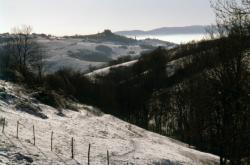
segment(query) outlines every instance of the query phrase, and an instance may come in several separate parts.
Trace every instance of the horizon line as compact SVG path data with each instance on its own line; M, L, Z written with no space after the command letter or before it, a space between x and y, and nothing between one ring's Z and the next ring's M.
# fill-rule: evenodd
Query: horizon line
M140 29L136 29L128 30L130 29L122 30L117 30L113 31L112 29L108 28L104 28L104 29L100 31L102 32L98 31L95 34L94 32L90 33L78 33L72 34L74 33L70 34L57 34L59 35L51 33L37 32L32 32L32 34L42 34L49 35L57 37L77 36L81 36L92 35L102 33L106 30L110 30L113 33L123 32L132 31L139 31L146 32L159 29L166 28L180 28L189 27L202 26L204 27L209 26L213 26L211 25L193 24L195 25L176 26L164 26L148 29L149 30L143 29L144 30ZM0 34L11 34L11 32L9 31L5 32L1 32ZM12 26L15 27L19 27L17 26ZM32 26L31 27L34 29Z

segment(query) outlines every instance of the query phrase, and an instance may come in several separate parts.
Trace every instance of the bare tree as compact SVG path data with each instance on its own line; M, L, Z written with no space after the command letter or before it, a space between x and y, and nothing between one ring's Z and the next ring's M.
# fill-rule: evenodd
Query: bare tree
M211 3L216 15L217 26L220 33L220 34L229 35L235 34L240 35L248 33L249 35L250 11L250 1L248 0L212 0Z
M44 52L41 46L36 42L35 37L32 33L32 27L30 26L25 25L18 27L13 27L11 35L10 33L10 38L5 48L6 48L8 56L10 56L11 60L10 61L10 68L15 70L22 74L25 77L29 72L32 73L36 73L39 77L40 78L42 77L43 65L43 58Z
M32 42L31 36L32 28L29 26L24 25L20 27L14 27L12 30L11 39L9 43L7 44L10 44L12 48L12 55L17 58L16 59L18 62L19 71L23 73L24 73L27 68L27 59L30 55L31 48Z

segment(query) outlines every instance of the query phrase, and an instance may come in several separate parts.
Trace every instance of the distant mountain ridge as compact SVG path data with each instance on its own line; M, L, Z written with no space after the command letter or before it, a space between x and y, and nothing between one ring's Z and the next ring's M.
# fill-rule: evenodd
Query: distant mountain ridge
M140 30L122 31L115 32L116 34L121 35L129 36L130 35L134 36L141 35L162 35L179 34L202 34L206 33L206 28L207 30L208 26L196 25L192 26L176 27L164 27L151 30L147 31Z

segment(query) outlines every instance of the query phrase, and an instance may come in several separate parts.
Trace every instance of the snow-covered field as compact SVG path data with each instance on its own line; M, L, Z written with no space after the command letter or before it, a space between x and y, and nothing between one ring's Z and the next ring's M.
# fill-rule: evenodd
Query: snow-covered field
M90 157L90 165L102 165L106 164L106 154L108 149L110 154L110 165L126 165L127 163L131 165L144 165L159 164L163 165L176 164L194 165L211 164L218 164L218 157L214 155L197 151L188 147L187 145L177 141L145 130L125 122L110 115L99 113L93 113L99 111L90 106L82 105L78 105L79 112L70 110L63 110L64 116L59 116L56 109L39 103L33 99L20 87L0 80L0 87L1 91L9 96L4 99L0 99L0 118L6 118L7 124L5 128L5 134L0 133L0 165L11 164L37 164L41 165L58 164L87 164L88 145L91 144ZM43 114L47 115L49 119L42 119L21 111L16 110L15 105L20 101L28 103L41 108ZM74 137L74 146L75 158L71 160L71 138ZM53 144L53 151L50 151L50 137L52 131L54 131ZM36 140L36 146L33 145L33 136L32 129L33 125L35 126ZM20 121L19 130L19 139L16 138L16 129L17 121ZM0 132L3 126L0 123Z

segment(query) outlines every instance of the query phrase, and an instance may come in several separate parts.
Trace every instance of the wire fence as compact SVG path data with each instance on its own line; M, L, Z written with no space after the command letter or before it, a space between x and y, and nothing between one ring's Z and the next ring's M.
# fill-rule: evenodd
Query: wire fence
M55 134L58 134L53 130L48 133L48 131L43 132L42 131L43 135L41 135L41 131L36 131L36 129L40 129L34 125L30 125L28 126L18 120L17 122L16 120L15 132L13 129L10 131L8 133L15 137L15 138L19 140L23 140L22 136L23 134L25 140L28 136L30 140L26 141L27 142L31 143L34 147L39 147L39 140L41 140L45 138L49 138L50 144L49 142L48 149L52 152L58 153L63 153L60 151L62 151L69 153L66 155L70 155L70 159L75 159L76 154L79 158L80 151L78 147L79 145L74 137L69 137L67 141L63 141L64 144L65 142L65 145L61 145L62 143L63 142L58 143L58 142L62 136L62 135L59 134L56 138ZM85 151L87 156L85 159L86 159L87 165L91 165L91 151L93 146L90 142L86 147L87 147L87 151ZM2 130L1 132L6 135L6 128L10 126L6 118L0 118L0 125L2 126ZM106 164L109 165L112 163L110 158L111 158L109 150L106 150ZM129 165L129 162L125 162L125 165ZM57 144L60 144L60 150L59 148ZM21 128L23 129L21 131L20 127ZM23 132L24 134L21 133Z

